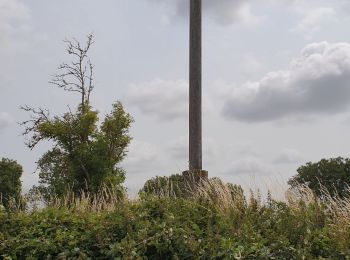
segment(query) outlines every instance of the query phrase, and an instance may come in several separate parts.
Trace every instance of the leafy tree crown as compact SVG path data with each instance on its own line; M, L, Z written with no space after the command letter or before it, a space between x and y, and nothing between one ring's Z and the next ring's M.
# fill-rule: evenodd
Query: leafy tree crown
M39 174L39 186L33 189L41 192L46 198L65 195L69 190L77 193L84 191L95 193L103 186L114 189L119 189L125 178L125 172L119 165L126 155L128 146L131 140L129 132L133 119L124 109L122 104L118 101L112 104L112 109L100 122L99 112L90 105L91 94L94 89L93 74L93 66L88 55L90 48L93 43L93 36L89 34L85 46L76 41L66 41L68 54L73 57L73 61L69 63L63 63L58 67L59 73L55 75L51 83L69 92L78 93L81 97L80 102L74 111L70 110L61 116L51 116L48 109L34 108L27 106L21 108L31 113L31 118L21 123L25 128L24 135L29 137L26 144L31 150L44 140L53 142L53 147L40 158L37 163Z

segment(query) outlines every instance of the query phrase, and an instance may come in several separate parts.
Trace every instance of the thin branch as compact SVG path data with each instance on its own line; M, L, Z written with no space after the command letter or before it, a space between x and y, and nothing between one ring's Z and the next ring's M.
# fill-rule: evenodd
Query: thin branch
M31 133L33 134L32 135L30 139L26 142L26 144L31 150L44 138L37 132L38 128L42 123L50 121L49 120L49 114L50 116L49 110L40 108L34 108L30 107L28 105L22 106L19 108L27 112L31 112L31 114L30 119L19 123L20 125L25 127L24 131L21 135L27 136Z
M90 95L94 88L93 83L93 66L87 54L93 43L93 34L87 35L87 40L84 47L74 38L71 40L67 40L63 41L67 44L67 50L68 54L75 56L76 60L72 61L71 64L63 63L57 69L62 72L57 74L53 75L53 79L49 82L52 84L67 91L76 92L80 93L81 97L81 105L86 104L88 105L90 101Z

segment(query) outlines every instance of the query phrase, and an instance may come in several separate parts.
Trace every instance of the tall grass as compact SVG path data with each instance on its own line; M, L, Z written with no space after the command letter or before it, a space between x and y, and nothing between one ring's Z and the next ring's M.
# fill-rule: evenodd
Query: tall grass
M149 184L148 188L153 195L163 198L170 198L174 199L184 197L178 195L178 189L184 190L185 198L194 202L202 203L204 202L214 208L222 212L235 211L243 210L244 208L255 207L266 207L267 201L263 201L260 192L250 190L248 196L245 196L243 190L239 189L238 186L222 182L219 178L207 179L202 179L194 186L194 178L190 178L181 183L167 179L165 183L158 180ZM322 186L322 195L318 196L306 185L301 184L285 192L285 197L286 205L291 209L295 211L303 210L304 206L313 205L320 207L332 222L342 225L350 225L350 198L341 198L338 196L332 196L326 187ZM267 200L273 200L269 192ZM350 186L348 188L349 193L350 195Z
M211 179L202 179L194 185L194 179L187 179L182 183L168 179L165 183L160 181L149 184L148 188L152 195L160 198L179 199L184 199L199 203L204 203L222 212L241 210L246 207L256 206L261 207L266 206L266 201L262 201L260 192L250 190L249 195L245 196L243 190L238 186L226 183L217 178ZM30 209L36 209L36 206L62 208L82 212L97 212L106 211L111 212L125 203L138 203L142 198L142 196L131 200L126 197L123 191L110 189L108 186L104 186L96 193L89 193L85 191L81 191L78 195L70 190L62 197L52 197L45 203L43 203L43 197L38 193L23 197L21 206L12 200L11 208L17 210L23 209L23 201L28 204L32 205ZM298 210L303 205L315 204L323 208L326 213L332 218L342 223L350 223L350 198L341 198L338 196L332 196L325 187L322 187L322 196L317 196L307 185L300 185L285 192L286 203L291 209ZM179 194L179 189L183 192ZM269 200L273 199L269 196ZM350 193L350 186L348 188Z
M98 193L92 194L83 191L78 194L69 191L64 197L52 197L42 208L35 207L25 210L19 207L13 212L7 213L0 208L0 257L3 250L5 256L21 258L30 254L37 259L48 255L57 256L60 251L65 256L75 257L82 252L88 256L113 258L114 257L133 259L146 256L150 259L167 259L174 254L185 258L191 256L196 259L205 256L215 256L219 259L281 259L325 259L349 259L344 257L350 256L350 199L331 196L324 188L321 197L317 197L307 186L301 185L286 192L286 201L276 201L269 194L265 200L259 192L250 192L247 196L240 187L225 183L218 179L201 179L195 186L192 179L181 181L151 182L147 190L152 192L147 194L141 193L139 198L132 200L123 195L118 191L104 187ZM42 201L39 196L31 200Z
M104 211L109 212L113 211L121 205L126 202L126 193L124 189L112 189L107 185L101 187L97 193L92 193L82 190L77 193L69 190L61 197L55 196L47 197L41 194L39 190L34 191L25 195L22 200L26 206L27 211L35 211L47 207L61 209L65 209L76 212L85 212L87 213L92 212L96 213ZM18 207L13 207L10 209L18 209Z
M154 182L148 188L154 197L169 199L184 199L219 211L223 213L236 212L242 212L249 208L257 208L268 207L268 201L262 201L260 192L250 191L249 196L245 196L244 191L237 186L225 183L216 177L212 179L202 179L194 185L194 179L187 179L183 184L176 181L172 181L168 179L166 183ZM42 196L38 193L22 197L21 200L10 200L9 208L13 211L21 211L25 210L34 211L44 207L59 208L63 208L70 211L87 213L92 212L96 213L101 212L111 212L126 204L142 203L143 196L130 200L123 193L124 191L110 189L108 186L104 186L96 193L89 193L85 191L81 191L78 195L70 190L62 197L51 197L45 204ZM343 230L345 226L350 226L350 198L341 198L338 196L332 196L325 187L322 187L322 192L321 196L316 196L314 192L306 185L300 185L285 192L286 202L286 206L293 211L297 212L303 210L305 206L313 205L319 207L322 211L327 216L329 223L339 230ZM268 200L273 200L269 194ZM181 189L182 193L178 193Z

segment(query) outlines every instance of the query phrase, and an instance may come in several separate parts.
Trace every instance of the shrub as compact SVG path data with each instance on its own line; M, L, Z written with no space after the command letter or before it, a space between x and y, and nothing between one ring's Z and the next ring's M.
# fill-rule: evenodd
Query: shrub
M302 166L297 169L298 174L289 180L289 184L293 187L302 185L302 184L306 185L320 198L326 194L332 197L338 197L342 198L346 197L350 195L349 191L350 179L350 159L346 158L338 157L339 158L323 159L316 163L312 163L310 162Z
M11 207L11 204L14 205L19 203L21 198L21 183L20 179L23 171L22 166L17 163L16 161L5 158L2 158L0 162L0 204L7 208Z
M269 198L267 203L259 203L259 198L253 197L246 202L241 210L225 195L227 191L225 185L213 195L212 187L207 186L208 190L203 186L199 196L189 199L160 196L144 196L141 200L112 202L111 207L70 207L60 204L29 212L14 212L0 211L0 256L6 259L153 259L348 259L350 255L350 202L345 200L322 202L318 200L304 201L297 198L290 198L289 202L280 202ZM215 183L218 190L221 184ZM84 205L83 197L80 205ZM220 200L226 198L227 202Z

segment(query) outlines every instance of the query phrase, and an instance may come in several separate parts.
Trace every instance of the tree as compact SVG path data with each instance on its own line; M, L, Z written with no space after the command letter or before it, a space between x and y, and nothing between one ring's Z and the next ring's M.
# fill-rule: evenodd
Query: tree
M316 163L309 162L302 166L297 169L298 174L291 178L288 183L293 187L295 187L301 184L306 185L319 197L322 198L324 197L324 190L326 189L332 197L337 196L343 198L350 195L349 193L350 177L350 159L346 158L338 157L339 158L323 159Z
M21 183L20 179L23 171L22 166L17 163L16 161L5 158L2 158L0 162L0 204L4 204L2 205L7 209L10 205L12 200L17 203L19 202L21 190Z
M25 128L24 135L30 136L26 144L31 149L35 148L37 144L44 140L52 141L54 145L52 149L46 152L37 162L39 174L39 186L34 188L39 190L47 200L52 196L59 197L63 196L68 190L78 194L82 191L97 193L103 185L113 189L119 189L125 178L124 170L118 166L126 155L126 149L131 140L129 129L134 119L126 112L120 102L115 102L112 106L112 110L99 124L98 112L90 106L90 97L94 88L93 81L93 66L87 54L93 42L93 36L89 35L84 47L77 40L67 41L67 53L75 59L70 63L63 63L58 68L60 73L55 75L51 83L66 91L80 94L80 102L75 111L70 110L61 116L50 117L49 110L40 108L36 109L28 106L21 107L32 114L30 119L21 123Z

